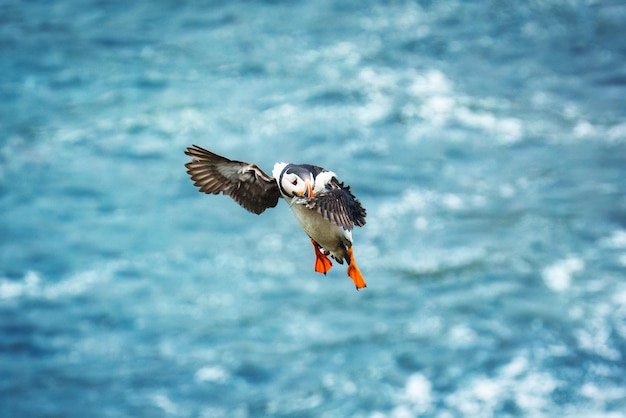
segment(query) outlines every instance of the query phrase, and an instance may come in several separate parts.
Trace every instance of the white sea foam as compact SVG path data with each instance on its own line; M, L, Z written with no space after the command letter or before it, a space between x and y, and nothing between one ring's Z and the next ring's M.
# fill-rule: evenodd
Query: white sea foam
M28 271L22 280L18 280L0 279L0 300L5 299L12 299L24 296L31 296L35 294L40 290L41 278L38 272Z
M626 141L626 122L622 122L613 126L609 128L606 134L607 139L611 142L622 142Z
M365 105L359 107L356 111L356 116L362 124L369 125L382 119L390 113L392 106L392 97L389 91L394 88L397 81L397 76L391 72L384 72L370 68L365 68L356 76L367 95L367 100Z
M10 299L18 297L22 295L23 291L23 284L18 282L10 281L3 278L0 282L0 299Z
M585 325L576 329L574 333L579 347L584 350L588 351L612 361L622 361L622 354L613 342L612 332L616 331L621 332L620 326L614 326L610 324L613 322L612 316L616 314L615 303L603 302L595 304L593 310L586 315Z
M369 416L373 418L375 417L407 418L411 418L417 416L421 416L432 410L434 398L432 384L428 378L421 373L414 373L407 378L403 389L398 398L398 402L388 415L381 412L377 411Z
M82 294L89 290L97 282L102 279L102 273L95 270L86 270L86 271L78 273L62 281L46 286L44 291L47 298L54 299Z
M620 400L626 399L626 388L620 387L600 387L596 384L592 382L586 382L580 389L580 394L585 397L593 400L597 402L602 402L602 403L619 401Z
M418 73L414 75L412 82L408 89L409 93L416 97L422 97L425 95L431 95L436 94L440 95L444 94L448 94L452 91L453 85L451 81L445 74L438 70L432 69L422 73Z
M230 376L227 370L220 366L204 366L196 371L194 377L196 382L201 383L209 382L214 383L223 383L227 381Z
M479 338L478 334L472 329L466 326L467 325L457 324L449 330L449 334L448 337L452 346L464 347L468 347L474 345Z
M607 237L600 241L604 245L611 248L622 249L626 249L626 230L619 229L615 231L608 237Z
M157 393L152 395L152 399L155 405L164 412L169 415L176 415L180 412L177 406L171 399L171 398L164 393Z
M467 97L456 91L453 83L445 74L437 70L430 70L414 76L411 84L407 90L420 105L411 102L403 107L402 112L406 117L418 116L432 124L440 127L452 123L458 123L472 129L480 129L493 135L498 143L509 144L518 142L523 138L524 128L521 120L511 117L501 117L495 114L491 109L500 107L496 100L482 99L479 103L471 97Z
M550 401L550 395L560 384L557 380L547 373L526 371L510 375L510 366L506 366L494 377L478 376L474 378L458 390L445 398L445 402L448 407L459 412L465 416L493 416L493 411L497 410L506 402L512 400L523 411L531 411L535 414L548 408Z
M583 270L586 265L582 259L575 257L570 257L565 259L557 261L550 265L545 267L542 271L542 276L545 284L554 291L560 292L569 289L573 275Z
M408 403L412 405L414 411L420 414L427 412L431 407L433 399L432 388L432 384L427 377L420 373L410 375L405 385L404 392L404 397Z

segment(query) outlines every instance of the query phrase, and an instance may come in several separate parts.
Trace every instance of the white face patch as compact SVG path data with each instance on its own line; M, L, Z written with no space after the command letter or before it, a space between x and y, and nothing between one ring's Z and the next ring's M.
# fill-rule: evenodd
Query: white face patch
M289 164L287 163L281 162L275 164L272 171L272 175L279 187L280 192L283 197L287 199L291 198L293 195L285 187L283 183L283 173L285 169Z
M312 172L304 166L284 163L276 163L272 173L278 184L282 196L287 199L295 197L309 197L313 196L314 177Z
M300 197L313 197L312 187L313 189L313 178L312 174L303 178L298 174L290 172L288 168L285 173L283 172L280 178L280 182L279 186L283 194L289 197L299 196Z

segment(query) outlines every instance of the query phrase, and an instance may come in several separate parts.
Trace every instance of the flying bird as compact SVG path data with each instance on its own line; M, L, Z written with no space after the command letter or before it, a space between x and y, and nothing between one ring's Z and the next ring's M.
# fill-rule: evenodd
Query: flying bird
M353 281L357 290L366 287L366 283L355 261L352 248L352 231L355 225L361 227L365 224L366 211L347 186L338 180L335 173L310 164L275 163L271 176L262 171L257 165L228 159L198 146L194 145L186 149L185 154L191 157L191 162L186 163L187 172L200 192L211 194L224 194L229 196L245 209L259 215L268 208L275 207L281 197L286 200L299 223L312 242L315 254L314 270L325 275L331 269L332 265L329 255L341 264L348 262L347 274Z

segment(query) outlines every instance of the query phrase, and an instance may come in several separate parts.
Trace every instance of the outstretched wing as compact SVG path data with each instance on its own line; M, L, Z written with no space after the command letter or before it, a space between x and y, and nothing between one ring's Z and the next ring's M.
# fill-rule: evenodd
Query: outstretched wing
M229 196L247 210L256 214L260 214L268 208L276 206L280 195L279 189L275 179L262 171L259 167L254 164L231 160L213 153L198 146L194 145L186 149L185 154L191 157L192 161L186 164L187 171L196 186L200 188L200 192L211 194L217 194L222 193Z
M343 183L339 183L334 176L331 181L327 184L328 191L320 193L309 199L306 204L308 208L317 210L323 217L327 219L346 230L351 231L355 225L360 227L365 225L366 210L362 206L358 199L351 193L349 186L344 186Z

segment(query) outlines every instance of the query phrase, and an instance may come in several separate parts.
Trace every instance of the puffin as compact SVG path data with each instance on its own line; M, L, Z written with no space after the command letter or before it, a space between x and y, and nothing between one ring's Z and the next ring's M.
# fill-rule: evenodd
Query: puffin
M333 265L328 255L341 264L347 262L347 274L352 280L358 290L366 287L366 283L355 261L353 250L352 231L355 225L361 227L365 225L366 211L347 185L337 179L337 175L333 172L312 164L275 163L271 176L262 171L256 164L232 160L214 153L197 145L193 145L184 151L192 160L184 165L194 184L202 193L227 195L248 211L259 215L269 208L276 207L281 197L287 202L300 225L309 238L313 246L315 255L314 271L326 275Z

